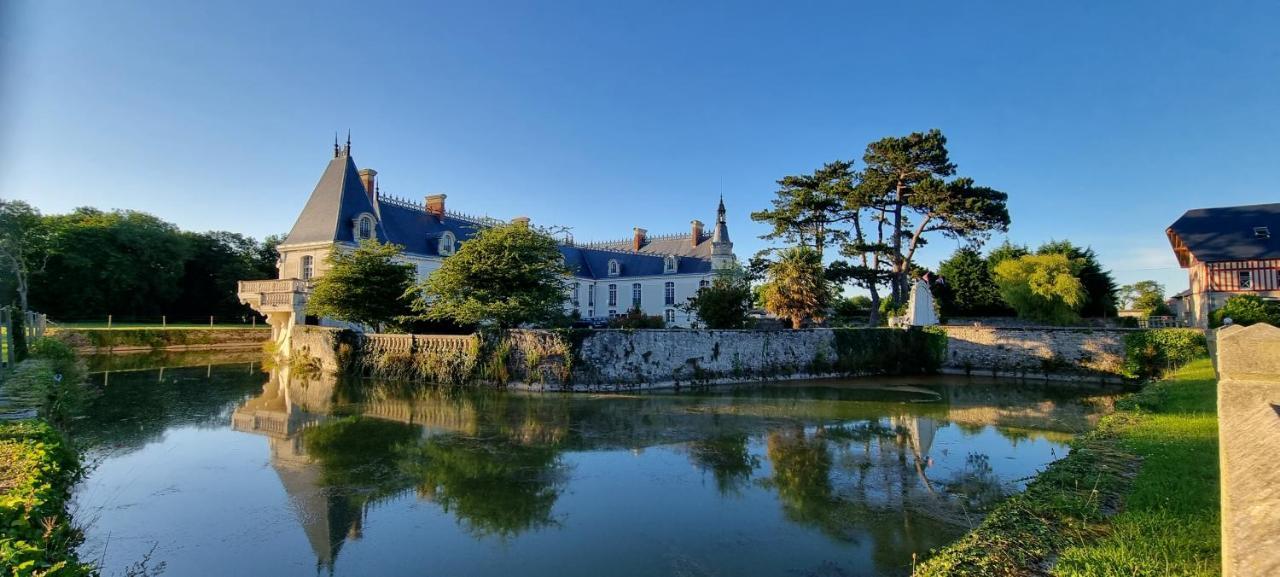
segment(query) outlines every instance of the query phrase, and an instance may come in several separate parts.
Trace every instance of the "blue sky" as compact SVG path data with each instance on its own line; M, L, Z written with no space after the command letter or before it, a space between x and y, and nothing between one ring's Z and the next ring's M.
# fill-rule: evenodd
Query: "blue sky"
M747 214L768 205L779 177L811 170L834 158L858 158L871 140L936 127L944 131L961 174L1010 194L1011 240L1028 244L1061 237L1094 247L1122 283L1153 277L1177 291L1187 284L1164 239L1163 229L1188 208L1280 201L1272 172L1280 146L1280 4L1264 2L835 2L478 2L385 4L364 2L77 2L18 0L0 6L0 197L25 199L49 213L84 205L147 211L192 230L224 229L257 236L287 231L330 156L334 131L352 130L356 162L379 171L384 192L413 198L444 191L453 210L571 226L578 240L622 238L636 225L657 233L686 231L691 218L712 221L717 197L723 191L740 257L764 246ZM930 267L956 247L940 237L922 255Z

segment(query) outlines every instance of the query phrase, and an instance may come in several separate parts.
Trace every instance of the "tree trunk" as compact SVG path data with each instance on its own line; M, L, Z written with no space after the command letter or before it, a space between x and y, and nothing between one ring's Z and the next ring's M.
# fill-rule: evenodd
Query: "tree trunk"
M880 311L879 311L881 298L874 284L870 286L871 305L872 304L868 322L871 327L875 327L879 326L880 315Z
M902 229L903 194L904 186L900 179L895 190L894 217L892 231L893 263L893 280L891 284L891 290L892 302L896 305L902 302L902 292L905 263L903 262L901 233Z

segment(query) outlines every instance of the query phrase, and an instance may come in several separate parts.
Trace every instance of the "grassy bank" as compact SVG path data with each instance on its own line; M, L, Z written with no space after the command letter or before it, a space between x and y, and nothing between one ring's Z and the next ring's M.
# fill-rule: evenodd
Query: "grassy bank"
M1214 373L1208 359L1199 359L1122 401L1117 412L1103 420L1095 430L1075 440L1071 455L1051 465L1027 486L1027 490L1003 503L975 530L933 556L916 569L915 575L932 577L1049 575L1074 576L1217 576L1220 564L1218 463Z
M256 329L245 328L207 327L182 328L174 327L91 329L93 328L71 329L60 327L53 330L52 334L81 350L95 349L106 350L117 348L142 348L161 349L173 347L252 346L270 339L270 327L262 326Z
M79 474L76 456L58 431L43 421L0 422L0 566L5 576L76 576L93 574L92 568L76 560L73 549L79 540L79 534L71 524L65 508L70 491Z

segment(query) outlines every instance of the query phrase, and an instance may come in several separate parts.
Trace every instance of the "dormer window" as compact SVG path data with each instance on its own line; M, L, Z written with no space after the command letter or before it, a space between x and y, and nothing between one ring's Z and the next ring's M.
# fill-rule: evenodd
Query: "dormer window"
M450 256L454 254L456 250L456 237L452 232L446 231L441 236L438 243L438 253L442 256Z
M362 214L355 220L355 234L356 240L365 240L374 239L374 221L372 215L366 214Z
M616 259L612 259L608 261L608 276L620 276L620 264Z
M1253 230L1255 239L1264 240L1269 239L1271 235L1269 227L1265 226L1260 226L1258 227L1254 227Z
M669 255L664 258L664 274L672 274L677 272L677 266L678 264L677 257L673 255Z

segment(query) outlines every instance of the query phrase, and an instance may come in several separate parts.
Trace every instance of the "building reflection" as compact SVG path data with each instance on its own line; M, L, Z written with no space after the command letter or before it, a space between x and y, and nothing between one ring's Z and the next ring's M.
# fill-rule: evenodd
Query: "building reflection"
M944 479L933 479L936 440L942 429L995 430L1009 439L1043 438L1058 441L1090 427L1106 407L1108 395L1055 401L1042 391L985 386L959 387L897 383L881 385L817 383L735 388L684 394L582 396L513 393L336 379L312 374L294 374L284 366L272 371L260 394L244 401L230 414L233 429L267 437L271 461L321 569L331 570L344 542L361 538L365 514L383 501L407 497L433 503L474 536L507 538L563 522L552 513L569 477L562 456L575 451L628 450L638 453L658 444L686 451L690 463L713 478L717 492L727 496L761 488L774 492L788 521L816 528L835 541L872 542L876 565L896 572L904 559L943 545L979 519L981 511L1009 492L984 455L969 455L963 468L950 470Z

